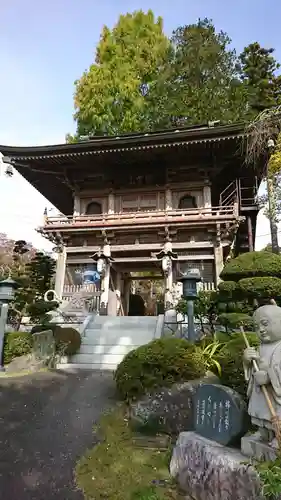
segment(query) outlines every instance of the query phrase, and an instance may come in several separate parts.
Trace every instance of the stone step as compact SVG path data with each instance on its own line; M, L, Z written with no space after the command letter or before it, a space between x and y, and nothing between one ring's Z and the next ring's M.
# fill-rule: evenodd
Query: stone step
M130 351L137 348L140 344L132 344L128 345L118 344L101 344L91 343L93 344L84 343L84 339L82 339L82 343L80 348L79 350L79 354L83 355L87 354L91 355L95 354L98 355L102 355L106 352L110 352L115 354L118 355L125 355Z
M67 363L62 363L57 365L57 369L73 371L82 369L87 370L87 369L92 370L101 370L112 371L112 372L116 370L116 365L114 364L112 365L100 363L83 363L85 364L77 363L73 363L69 362Z
M78 353L60 364L66 367L65 363L73 367L88 369L94 369L115 370L119 364L130 351L155 339L161 337L162 328L161 317L133 317L125 316L121 317L97 316L88 316L89 321L85 330L82 335L82 340L81 347Z
M86 330L83 334L82 341L83 345L113 345L120 344L132 346L149 343L155 336L155 329L149 330L143 330L141 329L129 332L120 331L119 332L117 328L115 331L111 331L103 330L98 332L95 330Z
M96 364L101 363L105 365L114 365L115 367L122 361L124 357L130 349L126 352L122 354L118 353L114 353L114 346L112 346L113 350L112 352L106 351L103 353L83 353L85 354L78 353L71 357L71 363L84 364Z
M129 329L133 327L139 327L143 328L147 327L150 328L157 323L157 316L143 316L145 317L125 316L114 317L106 316L93 316L93 317L88 326L89 328L94 329L99 329L101 325L103 328L110 329L114 329L119 326L126 329Z

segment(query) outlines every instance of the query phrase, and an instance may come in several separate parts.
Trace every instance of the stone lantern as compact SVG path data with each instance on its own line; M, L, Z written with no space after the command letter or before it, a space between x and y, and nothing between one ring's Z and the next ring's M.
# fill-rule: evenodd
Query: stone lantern
M196 337L194 323L194 301L197 297L197 283L202 280L200 272L198 269L190 269L186 272L185 272L179 280L183 285L183 296L185 300L186 298L187 304L188 330L188 340L192 342L196 341Z
M9 277L7 279L0 281L0 303L4 303L6 304L10 302L14 299L15 291L18 287L18 285L16 281Z
M7 321L8 314L9 304L14 298L16 289L18 285L14 280L9 277L9 278L0 282L0 304L1 308L0 319L0 371L4 371L4 366L3 351L5 330Z

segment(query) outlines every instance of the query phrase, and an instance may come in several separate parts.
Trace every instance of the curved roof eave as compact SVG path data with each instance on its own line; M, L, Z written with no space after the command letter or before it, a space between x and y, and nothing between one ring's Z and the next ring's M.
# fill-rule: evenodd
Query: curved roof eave
M226 139L235 139L236 137L243 136L245 128L244 124L239 123L230 125L201 125L193 127L171 129L166 131L145 133L130 134L110 137L108 136L98 137L77 143L52 145L40 146L24 147L0 145L0 152L5 156L11 157L13 159L26 159L34 157L41 157L61 155L73 155L87 153L101 152L106 148L107 152L111 150L117 150L122 148L139 147L145 146L152 147L161 144L171 143L184 141L194 143L218 141Z

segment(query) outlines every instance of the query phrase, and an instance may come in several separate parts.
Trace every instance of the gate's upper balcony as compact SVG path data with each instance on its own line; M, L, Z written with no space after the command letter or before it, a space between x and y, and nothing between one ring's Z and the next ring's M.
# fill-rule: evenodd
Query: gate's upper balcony
M120 227L124 228L134 226L158 226L170 224L179 225L201 224L219 222L231 222L238 218L238 206L235 202L233 205L229 206L195 208L183 210L183 209L143 211L120 213L109 213L85 215L67 216L62 215L58 216L46 216L43 231L49 231L71 229L89 229L93 230L110 229L116 229Z

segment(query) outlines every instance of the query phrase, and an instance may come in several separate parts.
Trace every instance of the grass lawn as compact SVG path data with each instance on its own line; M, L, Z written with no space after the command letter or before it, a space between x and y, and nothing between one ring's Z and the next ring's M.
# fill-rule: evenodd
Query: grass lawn
M134 435L128 425L128 420L126 416L126 410L124 406L120 406L114 411L103 416L96 431L103 441L87 452L77 465L76 472L76 478L78 486L84 493L86 500L150 500L179 499L175 486L169 476L169 470L170 450L162 451L137 447L133 442Z

